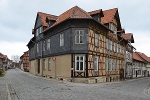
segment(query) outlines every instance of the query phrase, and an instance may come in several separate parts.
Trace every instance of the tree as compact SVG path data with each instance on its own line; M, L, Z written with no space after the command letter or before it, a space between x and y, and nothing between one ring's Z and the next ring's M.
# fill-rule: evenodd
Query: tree
M19 63L20 59L21 58L17 55L12 55L11 58L14 62Z

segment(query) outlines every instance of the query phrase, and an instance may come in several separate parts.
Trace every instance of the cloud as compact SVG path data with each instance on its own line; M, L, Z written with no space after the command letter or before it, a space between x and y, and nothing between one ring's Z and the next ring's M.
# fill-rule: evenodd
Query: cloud
M0 45L1 51L0 52L3 54L7 55L9 58L10 60L12 55L16 55L21 56L23 53L24 52L28 50L27 45L26 47L26 43L22 42L15 42L9 43L11 42L0 41Z

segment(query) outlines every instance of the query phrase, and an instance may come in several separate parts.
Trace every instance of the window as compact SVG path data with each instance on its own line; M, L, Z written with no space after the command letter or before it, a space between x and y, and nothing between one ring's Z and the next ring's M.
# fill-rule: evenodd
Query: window
M48 39L47 42L47 50L50 50L50 39Z
M76 55L75 58L75 71L84 71L84 62L85 56L83 55Z
M114 31L114 34L117 34L117 28L115 24L111 23L109 25L111 26L109 26L112 31Z
M112 71L112 60L113 59L109 58L109 71Z
M110 39L110 50L112 50L112 41Z
M106 47L107 51L109 48L108 47L109 43L107 42L109 42L107 38L106 41Z
M94 59L94 71L98 71L98 56L95 56Z
M60 46L64 46L64 34L62 34L64 33L60 34Z
M45 41L43 41L43 51L45 51Z
M105 63L105 70L108 71L108 58L106 58Z
M95 33L95 46L98 46L98 41L99 35Z
M75 44L83 44L83 42L84 30L76 30L75 33Z
M41 27L37 28L36 31L36 36L39 36L40 33L42 33L43 29L42 25Z
M118 59L116 59L116 66L115 64L116 68L115 68L117 72L118 70Z
M44 71L46 68L45 58L44 60L43 58L43 67Z
M116 48L116 43L114 41L114 52L116 52L117 48L116 50L117 46Z
M116 51L118 54L118 44L116 44Z
M39 34L38 29L36 29L36 36L40 35Z
M37 54L39 51L39 44L37 42Z
M48 58L48 70L51 70L51 60L52 59Z

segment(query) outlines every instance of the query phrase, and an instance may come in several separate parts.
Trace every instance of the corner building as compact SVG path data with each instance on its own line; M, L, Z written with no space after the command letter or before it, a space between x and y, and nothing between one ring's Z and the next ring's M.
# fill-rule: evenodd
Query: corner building
M30 54L30 73L41 76L46 77L52 78L65 79L69 81L91 83L106 82L122 80L124 79L125 57L126 46L129 42L122 37L123 32L120 32L122 29L119 16L118 9L116 8L104 11L101 9L89 12L87 12L77 6L76 6L57 16L40 12L38 12L35 22L34 28L32 31L33 37L27 45L29 49Z

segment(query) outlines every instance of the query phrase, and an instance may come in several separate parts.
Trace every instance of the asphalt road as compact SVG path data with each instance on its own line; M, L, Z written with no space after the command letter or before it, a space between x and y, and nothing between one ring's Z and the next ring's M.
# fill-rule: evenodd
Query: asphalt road
M145 78L135 79L123 81L107 83L88 84L80 83L75 83L64 81L39 77L26 72L24 72L19 69L12 69L8 70L5 76L5 81L7 85L10 92L10 97L11 95L12 100L150 100L150 87L149 89L150 81L150 77Z

